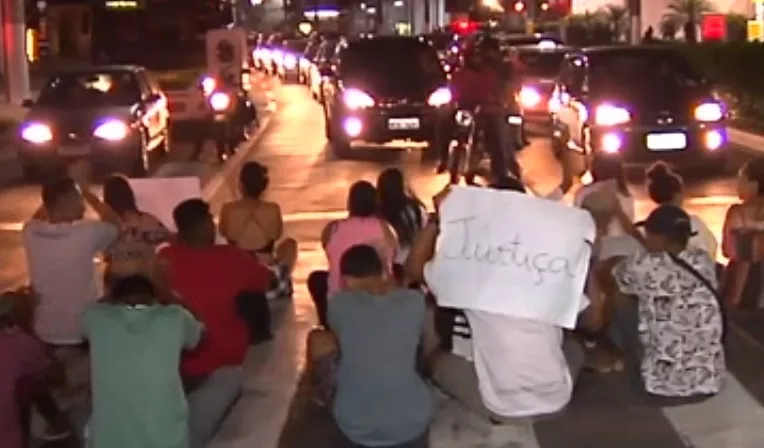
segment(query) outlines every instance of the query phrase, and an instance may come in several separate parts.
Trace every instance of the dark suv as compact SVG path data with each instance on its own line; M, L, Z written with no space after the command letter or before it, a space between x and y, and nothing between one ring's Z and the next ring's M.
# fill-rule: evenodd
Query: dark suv
M397 140L424 141L429 144L429 149L435 153L450 142L450 131L454 116L451 94L447 84L447 77L435 51L424 39L412 37L398 37L387 36L357 39L344 44L339 51L336 65L323 74L327 79L324 84L326 136L340 156L349 150L352 142L358 141L379 144Z
M677 49L648 46L626 47L590 47L566 56L549 106L553 116L553 142L558 152L570 149L579 153L588 161L598 157L619 158L628 164L647 164L660 160L681 167L707 168L712 167L726 168L727 115L724 105L714 96L711 88Z

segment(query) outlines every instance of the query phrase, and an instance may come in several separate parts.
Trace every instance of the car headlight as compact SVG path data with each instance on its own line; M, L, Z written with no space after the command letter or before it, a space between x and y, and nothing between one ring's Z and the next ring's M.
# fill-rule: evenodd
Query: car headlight
M444 87L440 87L431 94L430 95L427 100L427 104L433 107L440 107L445 105L451 102L452 98L452 93L448 88Z
M283 52L276 50L274 51L272 51L270 55L273 60L277 63L281 63L283 59Z
M347 108L353 110L373 107L375 103L374 99L366 93L360 90L351 88L344 91L343 96L343 102Z
M22 139L30 143L37 144L43 144L52 141L53 135L51 128L45 124L39 123L29 123L22 129L21 134Z
M201 83L200 83L205 96L207 96L211 94L215 89L217 87L217 83L215 79L211 77L207 76L202 79Z
M289 69L293 69L295 68L297 64L297 60L295 56L291 55L288 55L284 57L284 64L285 68Z
M229 108L231 102L231 98L227 93L221 92L214 92L209 98L209 104L213 111L218 112L224 111Z
M122 121L114 119L109 119L97 126L93 133L94 136L101 139L111 141L120 141L127 137L129 133L129 127Z
M528 108L532 108L537 107L541 103L542 99L540 94L535 88L529 87L523 87L519 93L519 99L522 106Z
M608 104L604 104L596 107L594 116L596 125L605 126L613 126L628 123L631 119L630 112L624 108Z
M724 113L723 109L720 104L711 102L707 103L704 103L696 107L694 112L694 116L696 120L706 122L711 122L720 121L724 117Z
M460 110L455 113L455 120L456 124L463 127L467 127L471 126L474 120L473 113L466 111Z

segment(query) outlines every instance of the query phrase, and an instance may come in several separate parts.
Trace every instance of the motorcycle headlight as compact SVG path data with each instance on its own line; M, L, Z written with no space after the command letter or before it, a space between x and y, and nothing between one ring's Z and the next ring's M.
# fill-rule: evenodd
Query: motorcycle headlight
M451 91L445 87L441 87L436 90L429 96L427 102L429 106L436 107L441 107L451 102L452 98Z
M293 69L295 68L297 64L297 60L295 56L291 55L288 55L284 57L284 64L285 68L289 69Z
M347 108L353 110L373 107L375 103L374 99L366 93L360 90L351 88L344 91L343 98L344 103Z
M696 120L704 122L711 122L720 121L724 117L724 113L723 109L720 104L711 102L707 103L704 103L696 107L694 112L694 116Z
M22 139L30 143L37 144L43 144L52 141L53 137L52 131L50 127L41 123L29 123L21 130L21 135Z
M111 141L120 141L127 137L130 128L122 121L114 119L110 119L97 126L93 133L94 136L101 139Z
M532 108L537 107L541 103L542 99L540 93L536 89L529 87L523 87L519 93L519 99L522 106L528 108Z
M602 126L613 126L628 123L631 119L630 112L624 108L608 104L604 104L597 107L594 115L596 124Z
M455 118L456 124L463 127L467 127L471 126L474 120L472 113L467 111L460 110L456 112Z
M217 92L210 95L209 102L210 106L214 111L219 112L225 111L229 107L231 103L231 99L229 95L223 92Z
M215 79L211 77L207 77L203 78L201 82L201 86L205 96L209 96L215 89L217 87L217 83Z

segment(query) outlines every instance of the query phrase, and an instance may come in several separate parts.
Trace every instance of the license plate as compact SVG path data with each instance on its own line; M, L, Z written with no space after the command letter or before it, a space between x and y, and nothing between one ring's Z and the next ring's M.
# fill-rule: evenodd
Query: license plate
M59 155L66 156L81 156L88 155L92 152L90 146L82 144L83 145L62 145L59 149Z
M649 134L647 135L646 144L647 148L652 151L667 151L683 149L687 148L687 136L683 133L678 132L676 133L669 133Z
M419 118L413 117L415 118L392 118L388 119L388 128L391 130L414 130L420 128L420 122Z

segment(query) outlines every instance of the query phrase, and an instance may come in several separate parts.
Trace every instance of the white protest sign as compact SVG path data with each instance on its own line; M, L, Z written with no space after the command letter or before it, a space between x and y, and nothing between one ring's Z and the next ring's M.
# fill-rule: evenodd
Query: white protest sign
M128 179L134 192L139 210L153 215L159 219L172 233L177 231L172 215L175 207L185 200L196 198L201 198L202 193L200 179L196 177L174 177L170 178L158 178Z
M583 292L591 255L591 243L595 237L595 225L588 212L559 203L515 192L471 187L455 187L440 208L440 235L435 255L428 269L427 279L441 306L479 310L549 323L573 329L579 312L585 305Z

